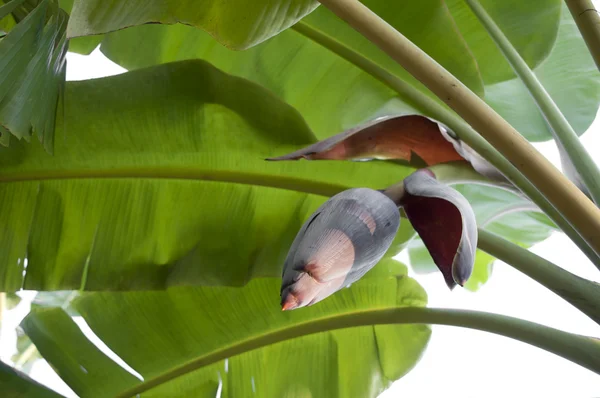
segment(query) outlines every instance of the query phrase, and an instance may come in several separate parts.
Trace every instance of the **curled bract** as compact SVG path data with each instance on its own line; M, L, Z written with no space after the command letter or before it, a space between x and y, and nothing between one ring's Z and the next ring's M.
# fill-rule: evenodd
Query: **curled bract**
M358 280L380 260L390 246L399 227L400 217L397 205L389 198L381 192L365 188L357 188L344 191L334 196L327 201L305 222L292 244L284 264L281 291L281 303L283 311L311 305L322 300L342 288Z
M427 169L422 169L416 171L404 180L402 194L397 198L398 202L403 208L407 217L425 244L435 263L442 273L447 284L451 289L457 284L463 286L470 276L473 269L478 238L476 218L472 208L464 196L450 187L437 181L433 172Z
M413 163L417 163L419 158L427 166L454 161L464 160L456 151L451 143L440 134L440 125L431 119L418 115L404 115L402 116L389 116L381 117L289 154L266 160L295 160L299 159L318 160L351 160L396 159L403 160Z
M336 135L286 155L266 159L273 161L306 159L311 160L350 160L395 159L405 161L418 168L427 167L450 162L466 161L480 174L494 181L507 181L502 173L460 139L457 135L441 123L427 117L419 115L397 115L379 117L369 122Z

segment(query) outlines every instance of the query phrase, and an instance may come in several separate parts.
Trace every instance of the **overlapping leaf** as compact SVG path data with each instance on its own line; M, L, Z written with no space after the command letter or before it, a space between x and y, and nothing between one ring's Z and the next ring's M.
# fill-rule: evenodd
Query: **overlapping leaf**
M552 0L546 0L537 2L480 0L479 2L502 30L530 67L534 68L540 65L546 58L552 49L557 35L557 29L561 12L562 1ZM512 79L516 76L489 35L464 0L443 0L457 24L457 28L467 43L472 56L476 59L483 80L486 85Z
M58 140L55 157L45 154L39 145L17 142L12 148L0 150L0 200L14 205L0 207L0 250L4 253L0 265L0 280L4 290L32 289L41 290L85 289L92 290L162 289L176 285L241 285L258 276L279 276L290 244L305 219L329 196L349 187L384 188L406 177L413 168L385 162L267 162L263 159L295 150L317 141L297 112L260 87L239 78L226 75L202 61L189 61L142 70L108 78L67 84L64 120L59 123L60 132L67 138ZM388 255L396 255L415 234L409 222L403 222Z
M256 0L251 2L244 0L223 1L217 0L188 1L172 0L136 0L124 2L120 0L77 0L74 5L68 29L69 38L105 33L141 24L154 23L172 24L179 23L190 25L206 30L221 43L231 48L244 49L260 43L292 25L317 7L318 3L314 0Z
M317 141L297 112L257 85L225 74L201 61L188 61L91 81L68 83L65 101L65 119L61 121L55 157L45 154L39 145L19 143L0 151L0 202L14 205L0 207L0 250L3 254L0 265L0 280L4 290L31 289L40 290L83 289L161 289L174 284L241 285L256 276L279 276L290 244L305 219L329 196L349 187L385 188L406 176L413 169L398 164L337 162L319 164L268 162L264 159ZM389 255L397 253L413 233L409 223L404 222Z
M393 381L401 377L412 368L421 355L430 335L430 327L422 325L370 326L311 334L223 359L199 369L179 369L182 365L210 355L219 357L220 353L237 343L265 335L269 332L298 329L309 330L307 326L321 320L341 315L359 314L378 309L424 305L426 300L423 290L406 275L406 268L397 262L386 260L364 278L316 306L287 313L280 312L278 299L280 278L267 278L255 280L242 288L205 287L201 288L178 287L159 292L86 293L72 303L99 338L142 377L142 382L123 369L93 346L62 310L34 310L22 325L44 356L76 393L83 397L113 397L127 389L161 380L141 396L220 397L272 396L277 397L375 397Z
M533 71L573 128L579 134L585 133L596 116L600 102L600 76L592 58L566 5L563 4L559 30L556 43L546 61ZM521 80L515 78L486 87L486 102L530 140L535 141L543 141L553 138L544 118Z
M29 4L21 5L22 1L15 0L0 7L0 18L11 12L25 15L0 41L0 125L2 125L0 143L7 146L10 138L9 132L18 138L29 140L32 133L37 134L45 149L51 153L53 146L56 115L59 95L64 86L66 43L65 33L67 20L67 14L59 8L57 4L49 0L43 0L27 14Z
M397 94L327 48L325 43L318 40L319 33L345 46L413 84L426 95L430 94L383 54L346 26L322 6L293 28L248 51L233 52L219 46L207 35L191 27L179 26L140 26L109 34L103 42L102 50L109 58L129 69L183 59L202 58L229 72L251 79L270 89L301 112L319 138L325 138L379 115L402 113L412 108L411 101ZM378 0L366 0L365 4L377 12L480 95L530 140L543 141L552 137L544 120L501 54L492 43L487 33L462 1L438 2L393 2ZM502 2L485 0L483 4L531 67L540 70L538 75L545 85L561 90L559 105L578 133L583 133L593 120L600 97L597 88L599 77L589 72L594 66L576 29L569 20L570 16L562 10L561 34L557 36L562 1L546 0L542 3L510 1ZM517 97L522 106L513 106Z
M315 11L302 21L300 25L288 30L252 49L241 52L234 52L220 46L208 35L196 29L180 25L174 26L149 25L136 27L109 34L102 44L102 51L111 59L129 69L177 60L201 58L228 72L250 79L269 89L300 111L320 139L353 127L378 113L391 100L389 111L405 110L407 105L393 99L396 94L356 67L305 35L305 30L323 33L367 57L405 79L417 84L413 78L370 43L322 6ZM456 57L449 49L468 54L468 50L445 6L439 0L428 0L424 2L392 2L381 0L369 0L365 2L424 49L476 91L482 94L482 82L473 58ZM425 93L426 89L417 85Z

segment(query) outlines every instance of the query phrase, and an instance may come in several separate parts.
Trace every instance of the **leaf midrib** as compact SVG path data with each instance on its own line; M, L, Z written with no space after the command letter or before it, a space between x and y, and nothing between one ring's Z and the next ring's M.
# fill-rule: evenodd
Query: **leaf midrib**
M197 357L179 366L172 368L157 376L147 379L135 386L116 395L115 398L128 398L147 391L196 370L228 358L284 341L322 332L361 326L372 326L388 324L419 323L425 323L418 318L427 317L427 309L420 307L387 307L326 316L298 323L291 326L285 326L247 338ZM404 319L398 319L398 313L404 315Z
M0 175L0 183L13 183L35 181L62 180L95 179L147 179L204 181L241 184L283 189L324 196L331 196L351 187L347 185L315 181L308 178L303 178L246 172L237 172L217 170L209 170L170 167L166 168L126 168L99 170L60 170L25 172Z

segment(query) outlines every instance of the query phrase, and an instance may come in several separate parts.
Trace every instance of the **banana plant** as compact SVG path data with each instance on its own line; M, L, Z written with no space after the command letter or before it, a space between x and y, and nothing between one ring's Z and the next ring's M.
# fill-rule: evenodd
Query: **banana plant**
M537 346L600 374L600 345L597 338L572 334L521 319L482 312L429 308L423 288L394 257L408 249L415 272L440 272L439 280L450 288L476 290L489 279L492 262L498 257L559 295L596 322L600 322L600 287L528 252L527 248L561 230L600 268L599 172L578 138L594 120L600 101L600 75L586 46L600 33L593 19L573 17L561 0L520 1L464 0L397 2L378 0L174 1L156 0L0 0L0 196L0 290L8 293L27 289L70 298L33 306L21 325L32 352L46 360L74 392L80 397L241 397L252 396L375 397L416 366L431 336L431 323L466 327L506 336ZM119 76L65 83L65 52L89 53L98 46L105 56L128 70ZM9 396L58 396L21 372L29 369L17 357L18 369L0 365L0 384ZM527 141L556 140L566 175L553 168ZM117 357L99 348L89 336L93 332Z

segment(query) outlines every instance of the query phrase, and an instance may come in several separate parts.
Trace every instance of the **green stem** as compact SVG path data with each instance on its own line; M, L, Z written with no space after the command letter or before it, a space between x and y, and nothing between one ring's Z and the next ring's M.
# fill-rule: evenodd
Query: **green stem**
M591 0L565 0L568 7L575 21L599 70L600 68L600 16L593 3Z
M505 262L526 275L535 280L567 301L580 310L600 325L600 285L596 283L574 275L569 272L525 249L487 231L479 229L478 247L489 254Z
M465 0L498 47L517 75L524 83L549 125L558 144L565 172L571 167L566 163L570 161L580 176L596 204L600 203L600 170L582 144L578 136L537 77L500 29L477 0ZM577 178L576 174L570 179L574 182Z
M535 323L506 316L475 311L406 307L405 308L385 309L360 313L346 314L317 320L275 331L243 341L220 350L200 356L180 366L155 377L147 379L136 386L118 394L116 398L128 398L144 392L195 370L236 355L284 341L320 332L360 326L394 324L432 324L456 326L479 330L501 335L534 345L578 364L600 374L600 342L592 338L569 333Z
M322 4L375 44L426 86L456 112L526 176L552 204L571 224L596 253L600 255L600 210L570 181L546 159L506 121L461 82L413 43L357 0L319 0Z
M301 21L292 27L296 31L333 52L372 76L391 89L399 94L413 106L433 118L445 124L473 149L499 170L516 186L545 212L600 270L600 258L573 227L520 171L515 167L473 129L452 111L414 87L352 49Z

